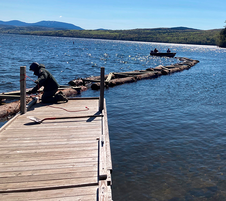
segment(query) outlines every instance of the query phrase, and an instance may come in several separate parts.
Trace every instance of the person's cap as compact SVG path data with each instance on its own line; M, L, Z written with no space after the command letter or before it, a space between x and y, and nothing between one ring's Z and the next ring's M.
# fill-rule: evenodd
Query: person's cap
M39 66L40 65L36 62L34 62L30 65L30 69L29 70L35 71Z

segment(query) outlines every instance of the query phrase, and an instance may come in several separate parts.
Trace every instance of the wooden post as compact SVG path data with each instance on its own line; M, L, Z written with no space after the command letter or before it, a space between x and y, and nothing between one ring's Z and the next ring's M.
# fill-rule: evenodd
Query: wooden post
M99 106L99 112L103 112L102 111L104 107L104 83L105 79L104 81L105 77L104 76L105 72L105 68L103 67L101 67L101 76L100 87L100 91Z
M20 69L20 110L21 114L25 114L26 112L26 66L21 66Z

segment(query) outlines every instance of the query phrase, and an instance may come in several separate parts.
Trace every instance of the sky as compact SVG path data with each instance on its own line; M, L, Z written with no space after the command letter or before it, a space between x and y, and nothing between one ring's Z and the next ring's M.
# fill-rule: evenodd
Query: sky
M50 21L56 21L70 23L88 30L103 28L103 29L120 30L124 30L142 28L163 28L180 27L180 26L204 30L224 28L226 19L226 0L110 0L112 1L106 0L0 0L0 20L3 21L18 20L29 23L35 23L43 20Z

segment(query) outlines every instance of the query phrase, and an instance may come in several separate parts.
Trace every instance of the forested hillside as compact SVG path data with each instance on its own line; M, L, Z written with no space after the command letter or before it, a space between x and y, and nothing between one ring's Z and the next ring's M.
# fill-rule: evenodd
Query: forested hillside
M209 30L200 30L187 28L183 27L173 28L144 29L120 30L62 30L54 31L37 30L39 31L34 30L30 30L23 28L18 27L14 29L13 28L9 29L3 28L0 27L0 33L29 34L34 35L51 36L66 37L87 38L102 39L119 40L138 41L153 42L172 43L189 44L212 45L218 45L220 36L221 29Z
M226 49L226 25L225 28L221 30L220 34L219 43L219 47L225 47Z

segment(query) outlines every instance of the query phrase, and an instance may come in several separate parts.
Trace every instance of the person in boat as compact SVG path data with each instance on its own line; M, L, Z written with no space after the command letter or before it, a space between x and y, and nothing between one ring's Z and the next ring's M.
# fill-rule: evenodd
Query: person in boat
M154 53L158 53L158 51L155 47L154 52Z
M167 53L170 53L171 52L169 48L168 47Z
M27 94L33 94L37 92L39 88L44 87L43 91L42 100L43 103L56 103L59 101L63 101L68 102L68 100L64 94L62 92L56 93L58 91L59 85L56 80L51 73L47 70L43 64L39 64L36 62L35 62L30 65L30 70L34 72L34 75L38 76L38 79L35 81L36 85L33 89L27 92Z

